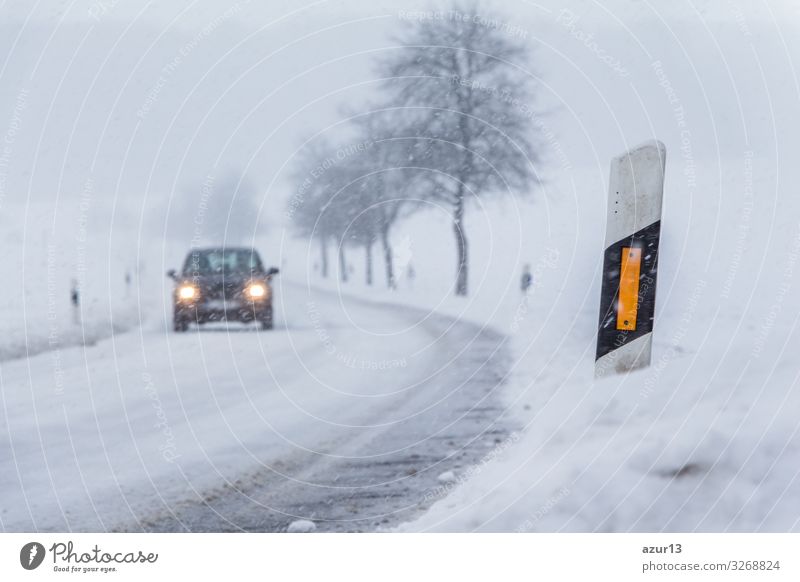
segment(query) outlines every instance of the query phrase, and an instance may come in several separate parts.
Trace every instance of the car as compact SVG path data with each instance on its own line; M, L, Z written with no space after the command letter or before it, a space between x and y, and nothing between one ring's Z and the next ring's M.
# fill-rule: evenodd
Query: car
M187 332L190 323L201 324L218 321L236 321L244 323L257 322L264 329L273 329L273 295L271 280L280 271L276 268L265 269L258 253L254 248L222 248L192 249L187 256L181 271L170 270L166 273L175 283L173 294L173 327L176 332Z

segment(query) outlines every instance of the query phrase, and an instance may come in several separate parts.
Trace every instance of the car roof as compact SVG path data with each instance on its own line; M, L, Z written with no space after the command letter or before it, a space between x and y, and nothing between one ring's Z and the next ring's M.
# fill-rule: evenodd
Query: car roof
M202 252L225 251L239 251L257 253L256 249L252 247L228 246L222 246L218 247L210 247L194 248L189 251L189 253Z

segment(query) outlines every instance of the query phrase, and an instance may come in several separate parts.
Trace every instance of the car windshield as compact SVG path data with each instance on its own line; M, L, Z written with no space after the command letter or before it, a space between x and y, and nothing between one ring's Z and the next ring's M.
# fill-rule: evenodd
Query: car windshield
M215 249L211 250L194 251L187 257L183 273L192 275L197 274L246 273L254 271L262 271L262 264L256 251L249 249Z

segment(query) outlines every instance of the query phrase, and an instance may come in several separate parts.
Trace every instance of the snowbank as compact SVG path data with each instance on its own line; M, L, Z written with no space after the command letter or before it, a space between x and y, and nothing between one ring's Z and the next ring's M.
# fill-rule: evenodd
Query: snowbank
M512 376L504 380L505 411L522 429L512 442L499 444L487 462L465 470L424 517L399 529L403 531L796 531L800 526L798 481L800 446L796 416L800 399L796 361L800 305L791 299L800 257L800 224L795 213L776 210L798 205L771 171L760 172L751 184L751 170L768 162L759 158L746 163L725 162L698 172L699 189L719 194L718 205L686 213L687 194L680 190L682 166L673 160L669 170L652 367L628 375L594 380L593 372L602 228L587 228L569 238L564 230L530 236L539 254L527 250L535 280L532 292L523 297L515 285L519 273L511 260L476 261L473 274L495 282L477 288L469 298L454 298L444 288L437 294L402 281L397 292L374 290L351 278L347 284L328 282L330 287L380 301L412 304L489 325L508 335L515 357ZM442 263L437 255L425 266L432 243L413 256L419 273ZM422 222L406 226L412 241L434 237ZM503 231L503 214L494 210L488 220L490 234ZM713 236L703 235L710 223L720 225ZM577 188L591 187L585 179L577 181ZM487 235L476 228L476 241Z

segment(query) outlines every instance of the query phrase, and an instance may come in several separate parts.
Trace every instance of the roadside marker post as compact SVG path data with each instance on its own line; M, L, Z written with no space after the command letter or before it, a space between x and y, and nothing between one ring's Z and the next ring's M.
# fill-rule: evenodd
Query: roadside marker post
M651 360L652 336L654 321L656 286L666 153L665 145L658 141L651 141L640 145L611 161L606 231L595 369L595 378L625 372L648 366Z

